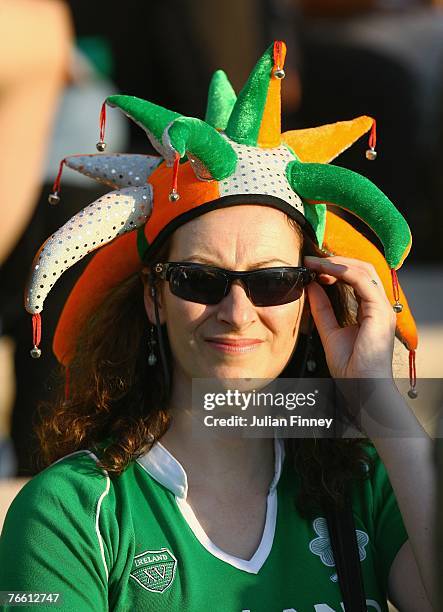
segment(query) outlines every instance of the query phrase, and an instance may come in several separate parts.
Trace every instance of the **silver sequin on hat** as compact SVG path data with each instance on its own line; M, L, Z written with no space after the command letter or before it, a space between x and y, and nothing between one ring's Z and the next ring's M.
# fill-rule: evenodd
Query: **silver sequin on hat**
M125 154L103 155L94 154L90 155L80 155L70 156L65 159L65 165L114 189L125 187L141 186L147 183L148 178L161 162L162 158L158 156L153 156L137 154Z
M106 194L75 215L46 241L34 259L30 279L25 297L25 307L30 314L41 313L45 299L54 284L65 271L89 253L110 242L116 237L142 226L150 216L152 210L153 192L150 183L140 186L126 188Z

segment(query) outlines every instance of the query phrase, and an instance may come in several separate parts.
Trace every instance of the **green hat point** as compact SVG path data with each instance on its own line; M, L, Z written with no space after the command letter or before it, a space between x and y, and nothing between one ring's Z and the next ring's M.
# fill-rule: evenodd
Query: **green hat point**
M156 140L161 144L163 131L167 125L180 116L180 114L166 109L160 106L137 97L124 95L113 95L106 98L106 103L112 107L117 107L121 110L148 133L148 136L153 135Z
M228 123L231 113L236 101L237 97L233 88L225 72L221 70L217 70L213 75L209 86L207 107L204 121L216 129L224 130Z
M231 139L238 143L253 146L257 145L259 132L265 107L269 84L271 78L274 61L273 57L274 45L273 43L260 58L251 73L245 85L241 91L232 110L226 130L226 135Z
M190 159L195 158L202 165L208 174L201 178L209 178L217 180L222 180L234 172L237 162L237 155L227 139L222 136L217 130L200 119L188 117L178 117L171 125L167 132L170 144L182 158L186 153Z
M407 222L385 194L367 178L343 167L318 163L305 163L294 161L287 165L287 178L293 189L304 199L334 204L349 211L361 219L374 231L381 241L384 248L385 258L390 268L396 269L402 262L410 247L411 235Z

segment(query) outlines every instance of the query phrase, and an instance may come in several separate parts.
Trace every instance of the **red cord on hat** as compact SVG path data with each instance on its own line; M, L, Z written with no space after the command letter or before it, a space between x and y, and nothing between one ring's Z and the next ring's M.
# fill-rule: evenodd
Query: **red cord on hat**
M41 341L41 317L40 313L37 313L32 315L33 337L33 343L37 348Z
M375 160L377 156L376 145L377 140L376 129L376 121L374 118L373 121L370 133L368 142L369 148L366 152L366 158L371 161Z
M392 281L394 296L395 301L399 301L399 287L397 274L395 269L391 269L391 273Z
M274 44L273 51L274 67L281 67L282 46L282 41L275 41Z
M375 149L376 145L376 139L377 141L376 134L376 121L374 118L373 122L369 138L369 143L368 143L370 148Z
M60 186L63 169L67 159L62 159L60 163L58 173L54 182L51 195L49 195L48 200L50 204L55 205L60 202Z
M32 315L33 342L33 347L30 352L31 356L34 358L39 358L41 355L41 350L39 347L41 340L41 315L38 313Z
M416 383L416 363L415 358L416 354L415 350L409 350L409 376L410 388L408 392L409 397L413 398L417 398ZM400 302L400 291L397 274L395 269L391 269L391 273L392 283L394 298L395 302L393 306L394 311L398 314L403 311L403 306Z
M283 45L282 41L275 41L273 48L273 59L274 63L273 70L273 76L278 79L282 79L285 77L285 73L283 69L283 55L282 53L283 49Z
M178 173L180 161L180 155L176 152L173 166L172 177L172 186L171 191L169 195L169 201L174 202L181 198L178 192Z
M103 152L106 148L106 144L104 140L105 136L106 114L106 100L102 105L99 118L100 132L99 141L96 145L96 147L99 152Z
M403 306L400 302L400 295L398 279L397 274L395 269L391 269L391 275L393 291L395 303L394 302L393 308L396 313L398 313L402 312L403 308Z
M409 397L413 398L417 398L416 383L416 362L415 358L416 354L415 350L409 350L409 376L410 388L408 393Z
M104 141L105 134L106 114L106 103L105 101L102 105L100 113L100 141Z

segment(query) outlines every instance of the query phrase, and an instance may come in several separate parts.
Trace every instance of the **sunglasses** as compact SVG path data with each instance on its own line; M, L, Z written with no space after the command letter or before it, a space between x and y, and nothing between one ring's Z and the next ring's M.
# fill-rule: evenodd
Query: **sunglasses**
M173 294L188 301L209 305L217 304L229 294L233 281L238 280L244 289L250 301L256 306L272 306L281 305L298 300L302 296L304 287L308 285L316 276L315 272L303 267L276 267L264 268L251 271L231 271L212 266L188 262L169 262L155 264L151 270L154 276L169 282L170 289Z

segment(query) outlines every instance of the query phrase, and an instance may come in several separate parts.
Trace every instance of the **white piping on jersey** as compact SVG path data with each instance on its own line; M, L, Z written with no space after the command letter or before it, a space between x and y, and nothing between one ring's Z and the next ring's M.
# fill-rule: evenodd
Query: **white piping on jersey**
M101 468L106 477L106 486L98 501L96 511L95 529L99 545L102 560L107 580L109 580L109 571L106 562L104 551L103 539L100 531L99 524L101 505L104 498L109 492L110 486L110 479L107 471ZM97 465L99 461L98 457L90 451L85 449L83 450L76 451L65 456L52 463L50 467L68 458L81 453L85 453L91 456Z
M239 569L250 573L257 574L269 555L271 550L275 533L277 514L277 492L276 488L281 474L285 453L283 440L274 439L275 463L274 476L269 488L267 499L267 507L265 525L260 543L254 555L248 561L225 552L212 542L205 532L187 501L188 484L186 472L181 464L160 442L156 442L148 453L140 457L137 461L151 477L167 488L174 494L177 505L185 520L198 540L209 553L223 561Z
M188 486L187 475L182 465L160 442L156 442L148 452L140 457L137 461L155 480L170 490L177 497L186 499L188 491Z
M272 547L275 533L277 513L277 493L275 489L267 495L267 505L265 525L259 545L252 557L248 560L237 557L222 550L208 537L187 501L181 498L176 497L177 504L186 521L196 537L206 550L219 559L239 569L256 575L265 562L269 555Z

